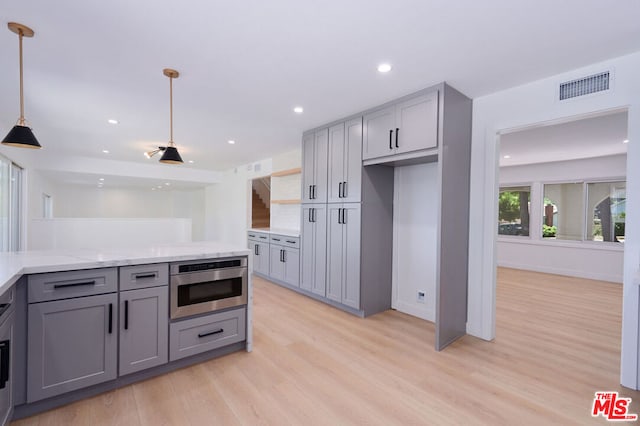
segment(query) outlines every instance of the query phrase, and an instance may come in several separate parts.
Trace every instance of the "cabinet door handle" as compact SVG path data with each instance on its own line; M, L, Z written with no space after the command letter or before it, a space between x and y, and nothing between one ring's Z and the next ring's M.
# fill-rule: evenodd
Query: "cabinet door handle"
M346 214L346 210L347 212L346 208L343 208L342 211L342 224L346 224L346 218L347 220Z
M217 334L222 333L225 331L222 328L211 332L201 333L198 334L198 337L201 338Z
M312 222L316 223L316 215L315 210L317 209L313 208L311 209L312 211Z
M149 273L147 274L136 274L134 275L135 279L143 279L150 278L154 278L158 275L155 273Z
M109 321L108 328L108 333L111 334L112 334L113 330L113 305L111 302L109 305L109 310L108 316L109 314L108 323Z
M313 187L313 199L316 199L317 197L317 185L314 184Z
M0 370L0 389L4 389L9 378L10 364L10 340L5 340L0 343L0 363L1 361Z
M125 304L124 305L125 309L124 318L124 329L127 330L128 330L129 315L129 301L127 300L125 300Z
M346 198L347 196L347 181L344 181L343 184L343 193L342 191L343 198Z
M57 284L53 285L54 289L70 287L83 286L94 285L96 284L95 279L91 281L75 283Z
M389 149L391 150L393 149L392 138L393 134L393 130L391 128L389 135Z
M343 183L341 182L340 181L339 186L338 197L341 198L342 198L342 187Z
M342 210L340 207L338 210L338 224L339 224L343 223L341 221L341 214Z
M398 138L399 132L399 128L396 128L395 141L395 147L398 148L399 148Z
M312 196L312 185L309 185L309 199L310 199L314 198Z
M308 213L308 222L311 223L312 221L312 210L313 209L309 208Z
M259 254L257 252L257 246L258 248L257 244L255 245L254 246L254 255L255 255Z

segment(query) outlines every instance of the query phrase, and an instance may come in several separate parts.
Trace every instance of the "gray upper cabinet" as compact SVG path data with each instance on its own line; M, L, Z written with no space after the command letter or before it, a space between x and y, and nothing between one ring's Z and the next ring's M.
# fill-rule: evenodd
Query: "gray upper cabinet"
M326 256L327 204L323 205L303 205L302 210L302 226L301 249L300 274L300 288L325 297L326 283Z
M327 203L327 167L328 145L328 129L324 129L303 135L302 158L302 196L301 198L303 203Z
M118 306L116 293L31 304L28 309L28 350L27 373L27 402L32 402L114 379L117 375L117 345L118 335L117 316Z
M120 292L120 322L119 375L124 375L168 363L168 286L164 286L126 291Z
M329 206L327 231L327 298L356 309L360 309L360 293L361 289L360 270L361 220L361 204L353 204L337 204Z
M328 179L329 183L328 198L328 203L343 202L359 202L361 198L362 164L362 117L332 126L329 130L329 146Z
M430 93L423 94L366 114L363 119L363 159L368 160L435 148L438 144L438 90Z

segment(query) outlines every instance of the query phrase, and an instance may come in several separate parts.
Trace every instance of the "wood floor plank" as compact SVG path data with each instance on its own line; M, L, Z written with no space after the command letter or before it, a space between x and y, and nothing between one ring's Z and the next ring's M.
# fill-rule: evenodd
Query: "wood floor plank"
M589 415L595 391L615 391L633 399L631 411L640 414L640 393L619 386L622 285L611 283L499 268L497 285L496 340L490 343L467 335L441 352L434 352L434 324L391 310L364 319L358 318L254 276L254 352L238 352L13 423L22 426L49 425L138 425L362 425L475 425L606 424L606 420Z

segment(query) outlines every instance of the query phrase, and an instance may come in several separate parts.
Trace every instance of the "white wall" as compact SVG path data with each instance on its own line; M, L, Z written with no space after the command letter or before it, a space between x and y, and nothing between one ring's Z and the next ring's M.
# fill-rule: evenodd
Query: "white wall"
M627 196L627 217L640 218L640 78L640 53L635 53L475 99L473 113L470 205L473 209L470 224L469 296L467 329L470 334L486 339L493 339L495 335L495 292L498 178L498 133L507 130L521 129L536 123L551 123L600 111L628 109ZM638 285L634 283L635 276L640 276L640 221L631 220L626 223L626 237L624 259L621 383L628 387L638 389L638 331L639 327L638 302L640 297ZM606 70L612 71L612 87L609 91L561 102L557 101L558 85L562 82L594 74Z
M550 240L541 238L540 233L543 213L542 200L543 184L547 182L624 179L626 175L626 154L595 158L505 167L500 167L499 186L531 185L530 229L532 234L528 237L498 236L497 243L497 264L500 266L623 283L623 263L624 253L622 244L608 243ZM571 204L580 210L576 217L582 217L582 189L580 189L579 202ZM577 233L580 238L582 234L581 223L577 223L578 227Z
M392 308L431 321L435 321L435 302L437 274L437 243L439 199L437 163L397 167L394 171L394 205L393 220L394 232L392 277ZM425 291L425 302L420 304L417 300L418 291Z
M251 192L251 179L270 175L272 170L272 159L266 159L258 162L232 169L222 174L220 183L205 188L205 209L206 213L205 224L205 239L219 241L243 246L247 246L247 231L250 224Z

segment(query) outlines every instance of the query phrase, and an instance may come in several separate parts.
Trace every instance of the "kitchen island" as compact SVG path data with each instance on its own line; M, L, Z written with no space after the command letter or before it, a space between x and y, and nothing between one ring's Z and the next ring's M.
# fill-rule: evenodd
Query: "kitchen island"
M252 349L252 294L249 249L215 242L193 242L121 249L95 249L0 253L0 323L0 425L12 418L20 418L125 385L236 351Z

